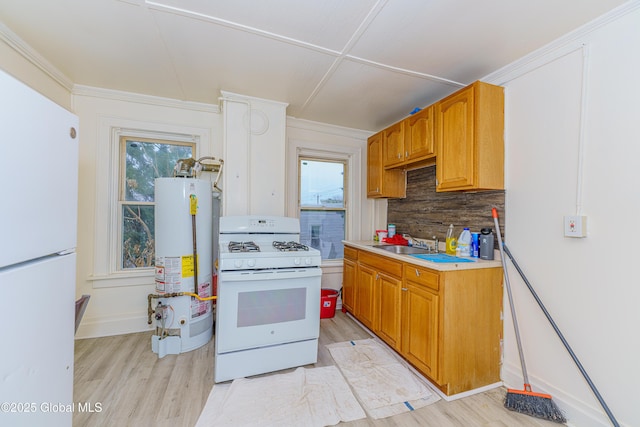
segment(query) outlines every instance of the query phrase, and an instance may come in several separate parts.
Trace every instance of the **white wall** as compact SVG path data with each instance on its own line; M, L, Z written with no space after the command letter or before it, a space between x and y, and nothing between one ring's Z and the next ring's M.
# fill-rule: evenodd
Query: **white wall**
M640 115L640 8L635 1L576 33L486 78L506 87L506 243L618 421L623 425L640 425L637 386L640 382L640 311L637 307L640 296L640 282L635 271L637 259L635 223L640 216L640 144L637 126ZM572 426L610 425L600 405L528 291L515 269L510 267L508 271L513 290L529 376L534 390L550 393L565 412ZM503 376L508 387L521 389L523 384L512 324L505 305L505 354ZM580 239L563 237L563 216L577 213L588 216L588 237Z
M285 144L286 110L287 104L223 91L223 137L225 169L223 183L224 197L222 207L222 215L246 215L253 214L283 216L285 208Z

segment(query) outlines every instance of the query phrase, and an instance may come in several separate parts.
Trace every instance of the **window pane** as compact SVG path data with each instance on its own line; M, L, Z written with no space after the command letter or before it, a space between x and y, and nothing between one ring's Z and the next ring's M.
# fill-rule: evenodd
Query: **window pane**
M342 259L344 251L342 241L345 237L345 211L309 210L302 210L300 213L301 236L300 237L301 243L320 250L323 259Z
M127 138L125 146L125 164L124 201L152 202L154 195L154 178L173 176L173 170L177 160L179 159L192 157L192 149L191 145L150 142Z
M319 206L331 208L344 208L344 173L345 165L341 162L336 162L309 160L303 159L300 163L300 204L304 207L312 207Z
M122 231L122 268L127 269L154 266L155 256L154 221L154 206L150 205L124 205L122 208L122 216L123 220Z

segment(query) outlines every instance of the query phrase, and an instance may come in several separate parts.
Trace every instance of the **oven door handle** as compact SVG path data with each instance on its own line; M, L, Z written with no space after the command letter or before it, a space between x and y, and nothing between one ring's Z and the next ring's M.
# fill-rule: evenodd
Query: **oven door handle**
M277 269L263 270L249 270L220 272L220 281L241 281L264 280L278 280L321 276L322 272L320 268L316 267L310 268Z

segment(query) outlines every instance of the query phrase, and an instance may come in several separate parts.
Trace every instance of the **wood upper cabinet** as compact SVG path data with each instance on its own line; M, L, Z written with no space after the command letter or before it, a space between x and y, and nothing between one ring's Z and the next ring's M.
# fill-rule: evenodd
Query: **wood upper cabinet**
M401 121L389 127L382 131L383 137L383 163L384 167L389 167L398 165L404 162L404 149L405 127L405 122Z
M402 170L388 170L384 168L383 160L384 144L384 130L370 137L367 142L367 197L372 198L402 198L406 197L406 173Z
M433 106L429 106L399 122L389 127L383 131L383 151L384 155L383 162L385 168L408 167L417 167L427 165L434 162L424 162L435 157L434 119L433 110Z
M447 97L435 104L436 153L437 151L436 167L437 191L480 190L504 189L504 88L481 82L476 82L471 85Z
M409 117L404 120L405 124L404 141L404 161L412 166L418 162L435 158L436 154L435 147L434 124L434 110L433 106L429 106Z

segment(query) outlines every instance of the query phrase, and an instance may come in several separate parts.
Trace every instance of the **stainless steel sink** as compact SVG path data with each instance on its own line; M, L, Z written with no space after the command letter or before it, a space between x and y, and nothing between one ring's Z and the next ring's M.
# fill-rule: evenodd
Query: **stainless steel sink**
M397 245L372 245L373 248L379 249L387 251L398 254L418 254L431 253L432 251L426 248L422 248L409 246Z

